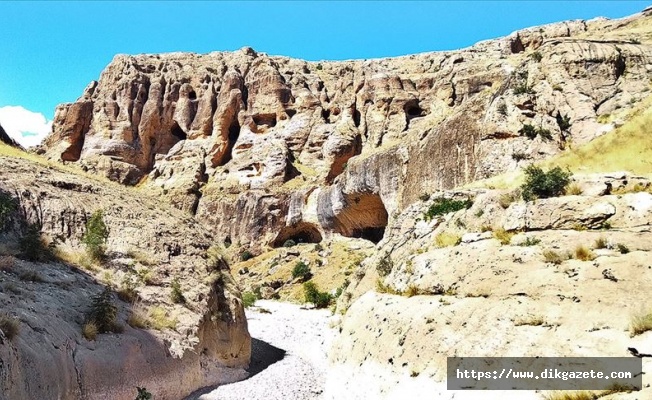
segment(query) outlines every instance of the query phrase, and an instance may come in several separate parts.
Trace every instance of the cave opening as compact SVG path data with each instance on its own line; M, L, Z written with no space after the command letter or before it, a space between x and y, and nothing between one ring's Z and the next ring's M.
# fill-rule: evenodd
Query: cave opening
M268 127L269 128L275 127L277 122L276 115L274 114L257 114L252 116L254 123L259 127L264 125Z
M197 95L195 91L193 90L191 91L190 91L188 96L190 100L195 100L197 99Z
M355 127L359 127L360 125L361 119L361 115L359 110L355 109L353 112L353 120Z
M298 222L300 223L290 226L283 227L271 244L271 246L275 248L282 247L290 240L297 244L314 243L320 243L322 240L322 236L319 230L315 224L304 222Z
M240 125L237 119L234 119L228 129L228 134L227 139L228 141L227 148L221 160L217 164L217 166L223 166L227 164L232 158L232 152L235 145L239 137L240 129Z
M179 140L176 141L186 140L187 136L185 132L180 127L177 122L175 122L172 127L171 132L172 136Z
M371 193L365 193L363 194L350 194L346 196L346 205L339 214L335 215L335 231L345 236L366 239L376 244L383 239L388 220L388 213L379 194Z

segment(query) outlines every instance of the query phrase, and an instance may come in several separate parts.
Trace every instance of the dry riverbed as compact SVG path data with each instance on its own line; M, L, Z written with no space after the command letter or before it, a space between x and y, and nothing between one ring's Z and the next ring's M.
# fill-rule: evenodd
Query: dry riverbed
M250 369L251 376L245 380L211 389L205 389L187 398L186 400L198 400L263 399L267 400L282 399L291 399L298 400L319 398L323 391L327 366L327 352L336 331L328 326L331 316L330 310L310 310L294 304L271 301L259 300L254 307L246 310L249 330L252 337L252 359Z

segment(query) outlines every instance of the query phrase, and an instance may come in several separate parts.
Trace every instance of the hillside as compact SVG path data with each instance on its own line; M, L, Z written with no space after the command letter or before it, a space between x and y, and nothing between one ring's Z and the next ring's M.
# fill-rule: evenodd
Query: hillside
M0 399L134 399L137 386L147 388L159 398L180 398L200 387L243 379L250 355L250 339L238 289L221 258L209 258L212 236L191 219L154 198L105 180L89 177L71 167L64 168L0 143L0 339ZM92 231L89 224L98 210L103 212L102 220L108 231L100 256L94 258L84 238ZM116 320L105 329L97 322L111 314L105 306L100 314L94 314L96 297L109 288L109 302L116 307ZM182 301L174 300L174 282L179 282Z
M526 29L464 49L384 59L312 62L264 54L247 47L235 52L118 55L75 102L57 106L52 133L33 154L0 144L0 193L13 205L0 239L4 263L0 300L21 323L21 333L0 350L1 358L20 357L22 367L0 372L0 383L19 396L48 396L56 391L66 398L126 398L144 381L158 398L177 399L203 386L192 400L263 392L270 398L324 399L491 398L567 400L652 398L649 358L644 358L643 390L620 387L595 393L505 392L447 392L445 359L450 356L579 356L634 357L630 349L652 355L652 274L652 130L652 10L625 18L569 21ZM147 330L125 326L122 334L101 334L96 342L81 337L89 297L104 289L136 290L137 302L119 302L118 319L127 323L135 309L151 321ZM333 310L328 322L317 312L299 322L287 320L312 312L283 304L251 308L247 315L273 344L248 336L244 309L261 299L306 303ZM84 254L89 221L101 209L109 231L104 261L91 263ZM34 226L56 257L42 263L26 260L19 244ZM47 368L31 368L33 343L55 343L46 353L59 361L64 379ZM269 374L210 392L212 385L244 379L250 358L254 369L263 364ZM110 369L123 362L131 366L118 381ZM125 355L138 341L140 352L135 361ZM104 362L108 350L119 355L116 364ZM27 279L44 265L47 277ZM44 383L37 389L25 383L33 379ZM65 307L65 315L50 311L51 307ZM48 382L70 382L53 390ZM54 334L41 326L64 327ZM266 381L270 376L296 382Z

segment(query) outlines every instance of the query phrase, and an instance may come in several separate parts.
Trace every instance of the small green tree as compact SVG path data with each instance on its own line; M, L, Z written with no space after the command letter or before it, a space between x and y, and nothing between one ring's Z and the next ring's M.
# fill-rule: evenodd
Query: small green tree
M108 237L108 230L103 218L103 210L96 210L86 224L86 231L82 237L82 241L86 246L87 252L90 257L95 260L101 260L105 254L105 244Z
M523 199L527 201L533 200L539 198L548 198L563 195L572 175L571 171L565 171L558 166L546 172L542 169L534 165L530 165L524 169L526 175L525 182L521 187Z
M148 392L146 388L138 387L137 388L137 396L135 400L151 400L152 398L152 394L149 392Z
M310 281L303 284L305 301L314 304L316 308L324 308L329 306L332 300L332 296L326 292L320 292L317 287L313 282Z
M311 273L310 269L307 264L306 264L302 261L298 261L292 271L292 277L295 279L300 277L305 280L305 279L309 279L311 275Z
M101 293L93 297L93 299L90 312L88 314L88 321L93 321L96 325L100 333L116 331L117 308L113 302L111 289L105 288Z
M182 304L186 302L185 296L183 294L180 283L177 277L171 282L171 299L174 303L178 303Z

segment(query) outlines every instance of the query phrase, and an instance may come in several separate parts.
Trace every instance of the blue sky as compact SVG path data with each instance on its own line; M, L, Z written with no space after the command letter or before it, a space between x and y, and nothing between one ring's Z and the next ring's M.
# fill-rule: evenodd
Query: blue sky
M199 2L150 1L142 2L0 2L0 55L0 122L4 126L17 109L1 109L5 106L21 106L50 120L58 103L75 101L89 81L96 79L116 53L128 54L185 51L202 53L233 50L248 46L263 52L312 60L335 60L355 58L373 58L466 47L478 41L506 35L521 28L569 19L588 19L599 16L618 18L641 11L652 1L451 1L392 2L388 1L330 2Z

